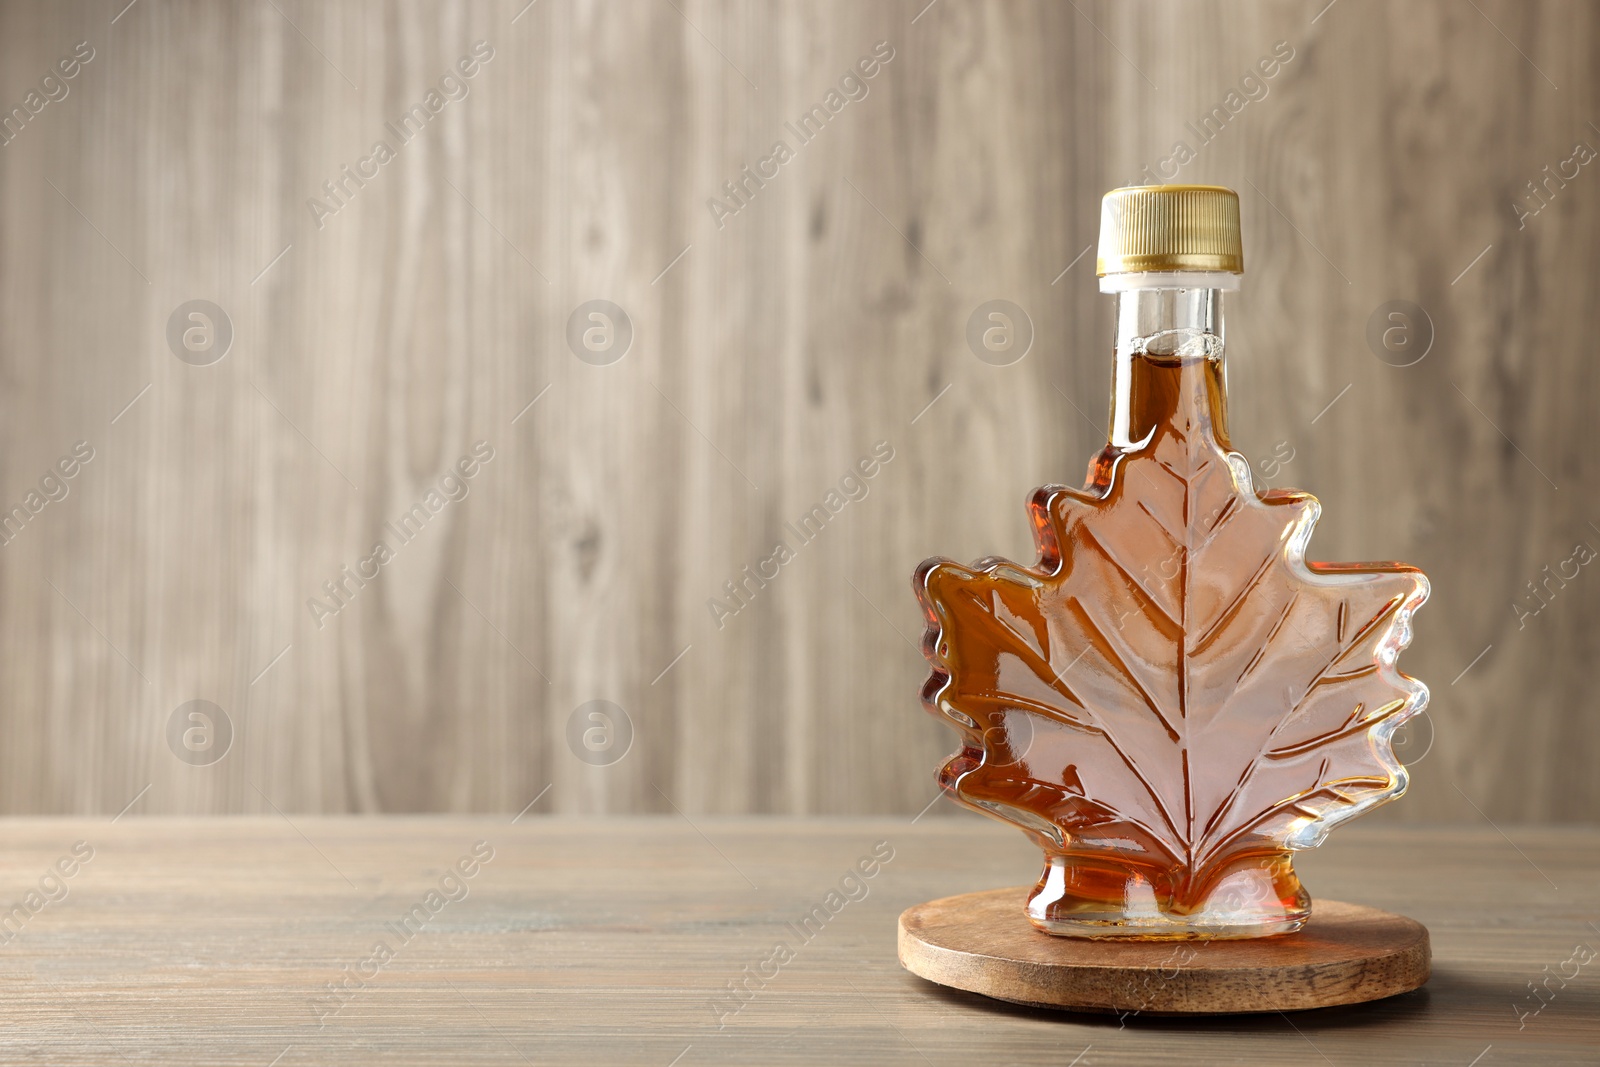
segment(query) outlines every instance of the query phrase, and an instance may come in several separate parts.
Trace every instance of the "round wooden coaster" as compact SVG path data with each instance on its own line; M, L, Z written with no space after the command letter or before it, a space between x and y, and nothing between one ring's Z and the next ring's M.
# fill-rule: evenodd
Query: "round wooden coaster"
M1431 953L1427 929L1410 918L1367 907L1334 901L1317 900L1305 927L1297 933L1260 939L1143 941L1078 939L1048 935L1033 928L1023 912L1027 886L972 893L927 902L905 910L899 921L899 958L911 973L940 984L1028 1006L1095 1012L1136 1012L1157 1015L1246 1013L1300 1010L1371 1001L1420 988L1429 978Z

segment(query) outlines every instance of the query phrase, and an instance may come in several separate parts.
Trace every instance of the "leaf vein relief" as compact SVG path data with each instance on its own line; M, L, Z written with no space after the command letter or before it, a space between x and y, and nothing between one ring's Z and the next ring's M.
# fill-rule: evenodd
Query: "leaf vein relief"
M1087 490L1046 487L1029 504L1039 558L1033 566L987 559L969 568L942 558L925 562L914 582L930 628L923 646L935 672L925 698L933 709L955 709L974 725L946 716L965 736L943 773L955 798L1023 828L1050 853L1144 855L1153 866L1178 872L1195 893L1242 855L1314 845L1329 826L1397 794L1406 781L1388 742L1395 725L1421 708L1426 690L1393 668L1394 656L1409 640L1409 618L1428 593L1420 571L1397 564L1308 565L1301 556L1319 512L1315 499L1300 493L1254 491L1247 470L1203 424L1184 432L1169 423L1133 449L1108 447L1092 466Z

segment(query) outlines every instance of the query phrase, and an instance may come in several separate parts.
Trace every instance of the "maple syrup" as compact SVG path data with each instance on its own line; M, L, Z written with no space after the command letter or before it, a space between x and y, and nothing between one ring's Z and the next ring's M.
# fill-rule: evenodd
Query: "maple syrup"
M1084 489L1043 486L1029 502L1039 560L1031 567L991 558L967 567L936 557L919 566L913 582L928 621L923 648L934 669L922 693L926 707L960 732L963 745L939 772L940 786L961 803L1019 827L1042 847L1046 866L1026 905L1033 925L1050 933L1086 937L1253 937L1301 928L1312 906L1293 869L1292 852L1319 844L1331 827L1403 793L1407 776L1391 749L1394 729L1425 706L1427 689L1394 668L1429 586L1419 570L1394 563L1308 564L1303 556L1320 508L1308 493L1254 489L1249 465L1228 443L1221 299L1241 271L1235 194L1210 187L1152 187L1111 193L1102 232L1101 269L1119 304L1108 445L1091 461Z

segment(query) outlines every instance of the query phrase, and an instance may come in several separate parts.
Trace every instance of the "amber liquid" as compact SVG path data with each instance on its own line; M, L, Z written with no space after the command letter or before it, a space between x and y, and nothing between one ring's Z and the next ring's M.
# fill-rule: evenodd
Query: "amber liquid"
M969 569L945 560L927 560L914 580L929 622L924 648L934 666L923 700L963 735L963 746L940 772L940 783L962 803L1021 827L1042 846L1047 864L1027 907L1033 923L1050 932L1082 936L1213 937L1259 936L1299 929L1311 906L1290 862L1292 849L1315 844L1327 827L1404 789L1404 774L1388 751L1387 735L1415 704L1400 677L1379 668L1380 651L1409 640L1409 614L1427 593L1419 572L1396 564L1306 565L1299 556L1319 508L1311 496L1286 491L1253 492L1247 465L1229 447L1221 357L1135 354L1119 374L1113 442L1091 462L1086 488L1042 487L1030 503L1041 560L1033 567L986 559Z

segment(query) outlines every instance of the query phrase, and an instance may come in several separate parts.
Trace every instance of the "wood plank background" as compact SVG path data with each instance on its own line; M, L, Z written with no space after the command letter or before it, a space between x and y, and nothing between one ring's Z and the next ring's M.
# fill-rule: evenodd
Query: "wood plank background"
M94 54L0 151L0 503L10 509L82 440L94 456L0 551L0 812L170 813L454 811L670 812L917 813L953 736L922 712L911 568L925 556L1031 555L1023 500L1038 483L1077 480L1103 435L1110 318L1091 274L1099 195L1190 146L1179 180L1227 183L1243 193L1247 286L1229 305L1235 443L1325 503L1314 559L1400 558L1424 567L1435 587L1403 666L1434 687L1431 725L1413 730L1414 795L1373 819L1593 820L1600 815L1600 731L1592 697L1600 579L1547 580L1582 542L1598 547L1594 280L1600 272L1600 166L1547 186L1542 211L1518 220L1530 183L1600 140L1600 12L1592 2L995 3L508 0L475 4L98 1L0 6L0 107L16 108L81 40ZM882 442L894 459L737 614L716 620L707 605ZM494 456L337 614L318 618L308 605L482 441ZM478 43L493 56L333 214L309 207ZM1024 307L1036 334L1027 358L1004 368L979 362L962 339L973 309L997 297ZM1422 304L1435 326L1432 349L1413 367L1380 362L1364 340L1370 315L1396 298ZM219 363L190 366L167 347L168 316L196 298L224 309L234 338ZM622 359L596 366L568 350L568 316L595 298L625 308L634 336ZM169 750L168 720L191 699L221 706L234 734L224 759L192 767ZM609 766L574 757L568 722L591 699L625 709L632 747ZM893 56L809 144L786 130L881 41ZM1293 55L1212 140L1192 131L1276 46ZM783 138L795 152L736 214L706 204Z

